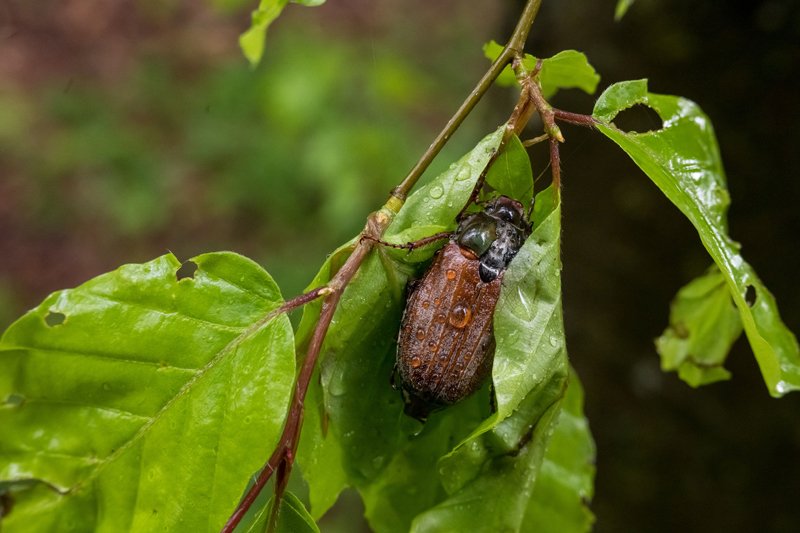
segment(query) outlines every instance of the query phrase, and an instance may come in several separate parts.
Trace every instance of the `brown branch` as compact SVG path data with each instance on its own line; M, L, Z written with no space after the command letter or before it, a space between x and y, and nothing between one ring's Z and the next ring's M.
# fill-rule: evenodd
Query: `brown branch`
M555 119L572 124L593 128L599 123L595 118L590 115L575 113L553 108L553 115Z
M323 342L342 294L375 243L381 237L393 218L393 214L398 212L409 192L435 157L479 101L509 62L521 54L531 26L541 5L541 0L528 0L515 29L505 48L408 175L393 191L384 208L370 215L362 235L367 238L359 239L354 250L345 263L327 285L285 303L282 307L295 308L320 296L325 296L317 323L309 342L306 354L296 382L286 421L278 444L252 486L222 529L222 533L232 533L242 519L272 475L277 471L273 508L268 525L274 527L280 502L293 465L302 426L303 414L303 404ZM504 136L504 141L517 129L513 129ZM491 160L498 155L496 151Z

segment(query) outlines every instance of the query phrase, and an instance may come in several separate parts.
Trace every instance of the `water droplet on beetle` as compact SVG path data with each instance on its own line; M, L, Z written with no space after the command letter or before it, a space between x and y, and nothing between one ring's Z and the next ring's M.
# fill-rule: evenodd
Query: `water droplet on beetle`
M456 278L456 274L455 270L451 269L448 269L446 272L446 277L447 279L452 281L453 280Z
M421 303L422 307L426 309L429 308L430 304L430 302L426 300Z
M438 307L441 303L441 299L437 298L435 298L434 301L434 305Z
M472 313L470 309L462 304L457 304L450 313L448 321L453 326L459 329L466 327L470 322L472 317Z
M442 188L443 187L437 186L432 187L429 192L430 197L434 199L436 199L441 198L444 192Z
M422 328L418 328L415 334L415 335L418 340L422 340L425 338L426 334L424 329Z
M418 357L413 357L410 362L410 366L415 369L420 367L422 363L421 359Z

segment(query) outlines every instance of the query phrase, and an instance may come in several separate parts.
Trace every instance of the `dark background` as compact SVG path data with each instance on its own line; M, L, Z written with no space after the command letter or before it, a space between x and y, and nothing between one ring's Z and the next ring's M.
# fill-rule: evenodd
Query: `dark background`
M354 233L411 166L487 66L479 49L487 39L505 40L523 2L479 6L473 2L332 0L315 10L291 5L270 32L264 64L250 71L235 44L256 0L139 0L0 0L0 327L6 325L53 290L72 286L123 263L145 261L171 250L183 259L204 251L231 249L255 258L275 276L288 296L299 292L331 249ZM661 372L652 341L667 324L668 304L676 290L711 264L692 227L620 151L598 134L566 126L563 159L565 320L571 358L586 386L586 408L597 444L596 531L795 531L800 523L800 395L770 399L746 341L738 341L728 361L733 380L696 390ZM705 0L639 0L620 23L613 22L614 1L546 0L529 39L529 51L543 58L570 47L585 52L602 77L600 90L616 81L648 77L651 91L685 96L698 102L715 123L731 191L730 227L744 254L777 298L785 323L800 332L799 250L800 147L800 7L791 0L730 4ZM508 116L515 97L510 90L492 90L431 170L442 168ZM593 98L567 90L552 102L562 108L589 114ZM350 501L329 520L329 529L350 530L358 505ZM658 124L642 111L629 118L641 127ZM544 168L544 154L532 150L536 171Z

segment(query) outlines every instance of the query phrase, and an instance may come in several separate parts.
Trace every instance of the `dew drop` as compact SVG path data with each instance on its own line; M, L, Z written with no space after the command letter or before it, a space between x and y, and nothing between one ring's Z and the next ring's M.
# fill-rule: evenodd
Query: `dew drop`
M471 174L470 170L468 167L464 167L458 172L456 176L456 180L461 181L465 180L469 178Z
M430 191L429 192L430 197L434 199L436 199L441 198L444 192L442 188L443 187L437 186L432 187Z
M421 359L418 357L413 357L410 362L410 366L415 369L420 367L422 363Z
M467 326L470 322L472 317L472 313L470 309L462 304L457 304L450 313L448 321L454 327L461 329Z
M558 344L558 338L555 336L550 336L549 341L550 345L554 347L556 347Z
M434 301L434 305L437 307L441 305L441 299L437 298L435 298Z
M456 278L456 274L455 270L451 269L448 269L446 272L446 277L447 279L452 281L453 280Z
M440 355L439 358L443 362L447 360L447 355L443 353L443 354Z
M430 307L430 302L426 300L421 303L423 304L421 304L424 309L426 309Z
M418 340L422 340L425 338L426 334L424 329L422 328L418 328L415 334L415 335Z
M437 346L435 341L432 340L428 342L428 347L432 349L433 350L435 350L436 346Z

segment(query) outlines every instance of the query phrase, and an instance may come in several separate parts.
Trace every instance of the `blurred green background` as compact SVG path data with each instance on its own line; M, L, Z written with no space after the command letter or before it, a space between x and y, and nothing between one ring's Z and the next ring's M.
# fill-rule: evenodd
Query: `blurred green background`
M264 264L290 296L300 292L331 249L355 233L409 169L488 65L479 50L485 41L506 39L523 2L401 1L332 0L318 9L290 6L270 31L264 63L252 71L238 51L237 40L257 0L0 0L0 326L4 326L55 289L70 287L123 263L145 261L170 250L183 259L204 251L231 249ZM623 154L597 134L566 126L563 150L565 316L570 354L586 386L587 411L598 445L595 531L797 531L800 521L800 395L769 399L746 342L737 342L729 362L734 380L694 391L673 376L661 374L652 341L667 324L668 304L676 289L710 264L691 227ZM792 0L761 1L735 7L708 0L639 0L620 23L613 22L614 1L546 0L529 39L529 52L545 57L568 47L584 51L602 76L601 89L615 81L648 77L652 91L682 95L699 102L716 126L732 194L731 229L745 255L777 297L787 326L800 333L800 295L795 278L800 269L800 134L800 6ZM441 169L505 119L516 97L510 90L493 89L430 170ZM363 528L352 496L329 517L327 531ZM592 97L564 92L553 104L577 112L591 112ZM546 166L543 152L532 150L536 174ZM647 127L650 116L644 113L630 119Z

